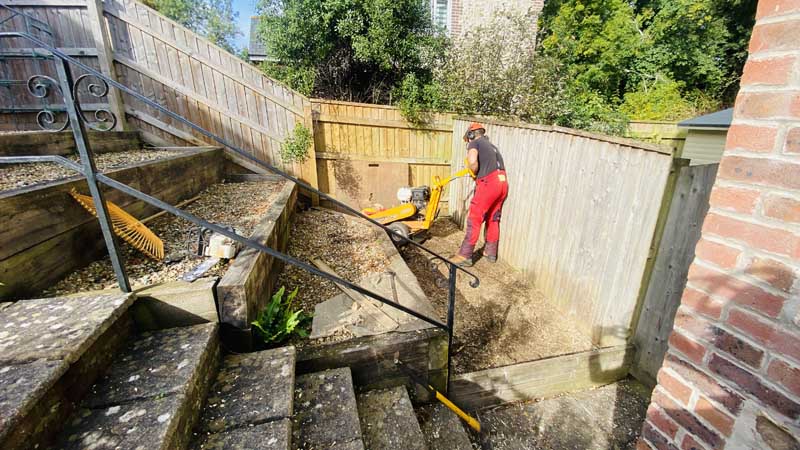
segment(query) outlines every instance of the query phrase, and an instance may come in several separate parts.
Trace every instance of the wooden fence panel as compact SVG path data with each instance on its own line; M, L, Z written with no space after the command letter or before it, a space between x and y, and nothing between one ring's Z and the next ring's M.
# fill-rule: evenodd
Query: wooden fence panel
M312 103L314 123L314 138L321 187L332 186L327 180L332 174L333 163L340 160L353 160L377 162L408 163L408 178L406 182L409 186L429 185L433 176L447 177L450 172L452 149L452 117L447 114L433 114L428 123L417 126L406 121L396 107L315 99ZM446 212L446 198L442 208Z
M310 101L298 93L263 75L257 68L220 48L141 3L131 0L105 0L103 7L106 24L113 49L114 67L119 81L160 104L268 162L286 170L315 186L317 182L313 147L308 161L303 164L284 164L280 157L280 144L299 123L311 128ZM56 35L56 45L71 55L85 54L80 61L98 69L97 51L86 3L82 1L46 0L10 0L10 5L32 15L49 24ZM181 145L211 142L208 138L162 113L125 94L123 101L130 125L155 139ZM39 61L20 60L12 63L3 63L3 68L23 78L38 72L53 76L52 62L42 63L51 67L41 70ZM2 129L36 129L35 122L29 117L0 120ZM38 106L22 86L12 99L29 101L32 112ZM21 49L30 47L29 43L16 39L11 43ZM22 21L16 20L13 28L22 29Z
M503 154L508 172L510 193L504 209L501 225L500 257L523 272L550 300L571 317L582 331L590 333L595 343L604 346L624 343L629 335L638 295L672 159L668 151L656 146L560 128L486 121L488 134ZM450 192L451 215L462 225L466 215L473 182L461 179ZM468 125L468 120L456 120L453 125L454 135L459 135ZM453 171L464 166L460 158L454 158ZM454 144L453 153L461 151L461 144Z
M668 345L668 339L673 327L673 321L686 285L689 267L694 257L695 247L701 236L702 223L709 207L709 200L719 164L711 165L685 166L681 167L650 280L646 292L639 321L633 339L633 343L637 349L635 361L632 369L637 378L655 384L656 374L662 364Z

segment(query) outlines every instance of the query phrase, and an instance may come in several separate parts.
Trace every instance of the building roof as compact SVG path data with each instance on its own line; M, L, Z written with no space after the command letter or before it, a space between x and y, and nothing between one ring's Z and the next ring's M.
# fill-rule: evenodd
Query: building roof
M726 129L730 127L733 116L733 108L730 108L690 119L677 123L678 127L689 128L713 128Z
M252 60L266 60L268 54L267 49L263 42L258 37L258 29L259 17L254 15L251 19L249 35L249 43L248 47L249 57Z

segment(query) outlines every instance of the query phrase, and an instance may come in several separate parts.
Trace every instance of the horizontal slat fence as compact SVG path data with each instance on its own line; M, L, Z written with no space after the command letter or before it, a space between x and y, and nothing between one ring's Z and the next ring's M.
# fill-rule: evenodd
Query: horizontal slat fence
M584 332L590 333L595 343L603 346L623 343L629 335L638 295L672 161L671 155L660 147L561 128L486 121L487 133L505 158L509 181L509 196L504 208L501 225L500 258L520 270ZM473 181L459 180L450 192L451 214L462 226L468 210ZM469 125L469 120L454 120L453 131L457 136ZM462 168L463 162L458 158L453 161L453 171ZM460 151L462 144L455 144L453 151Z
M408 164L408 186L429 185L433 176L447 177L450 171L453 144L452 125L452 116L448 114L431 114L427 122L420 125L411 124L403 118L398 108L389 106L313 99L314 137L320 187L333 186L327 178L333 171L334 162L342 160L355 160L377 162L395 162ZM443 213L447 202L443 202Z
M255 67L209 42L195 33L134 0L108 0L100 3L113 52L114 68L118 81L264 160L289 171L316 186L316 172L312 147L311 158L304 164L284 164L280 157L280 144L299 123L312 128L310 103L308 99L264 75ZM66 48L68 54L77 54L85 48L89 65L98 68L97 53L85 1L43 0L10 0L9 5L32 15L49 24L55 33L57 46ZM129 125L158 139L180 145L210 142L207 138L130 96L124 95L123 102ZM36 72L38 63L27 60L19 60L10 65L16 75L27 77ZM35 126L29 117L26 122L3 114L2 125L4 129L31 129ZM26 97L32 107L38 106L23 88L16 95ZM14 44L21 48L30 45L15 39ZM52 67L52 61L42 63Z

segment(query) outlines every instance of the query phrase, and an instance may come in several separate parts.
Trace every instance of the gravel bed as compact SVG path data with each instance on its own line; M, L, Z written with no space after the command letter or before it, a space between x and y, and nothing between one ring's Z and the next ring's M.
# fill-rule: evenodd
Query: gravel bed
M0 166L0 191L12 190L49 181L53 181L78 175L73 171L54 163L32 163L7 166ZM186 152L182 150L153 150L143 149L139 150L120 152L113 152L100 154L95 157L95 163L98 169L103 171L133 164L176 156ZM77 154L66 157L77 162L81 159Z
M122 241L122 248L129 280L133 286L141 286L175 280L196 267L204 259L195 255L198 232L197 226L185 220L166 214L146 224L164 242L166 258L162 261L152 260ZM285 182L263 182L222 183L210 186L200 194L200 198L181 209L212 222L231 226L242 235L249 236L283 187ZM97 290L116 286L116 279L110 261L107 257L69 275L49 290L45 291L45 295L60 295L89 290ZM205 276L221 276L230 262L224 260L207 272Z
M368 275L383 272L389 267L388 255L382 249L380 231L364 221L346 215L323 209L312 209L296 215L292 228L289 243L288 253L310 263L316 258L323 260L341 277L352 282L357 282ZM279 276L277 286L285 286L289 292L298 286L297 304L307 312L312 313L316 304L320 303L343 292L332 282L321 278L294 266L286 265Z

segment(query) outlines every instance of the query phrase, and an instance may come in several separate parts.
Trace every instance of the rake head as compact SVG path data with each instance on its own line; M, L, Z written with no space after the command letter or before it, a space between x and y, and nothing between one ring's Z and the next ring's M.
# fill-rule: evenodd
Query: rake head
M162 240L138 220L110 201L106 201L106 206L110 216L114 233L135 248L150 258L161 261L164 257L164 246ZM78 193L73 189L70 194L77 202L93 215L97 218L97 211L92 198Z

